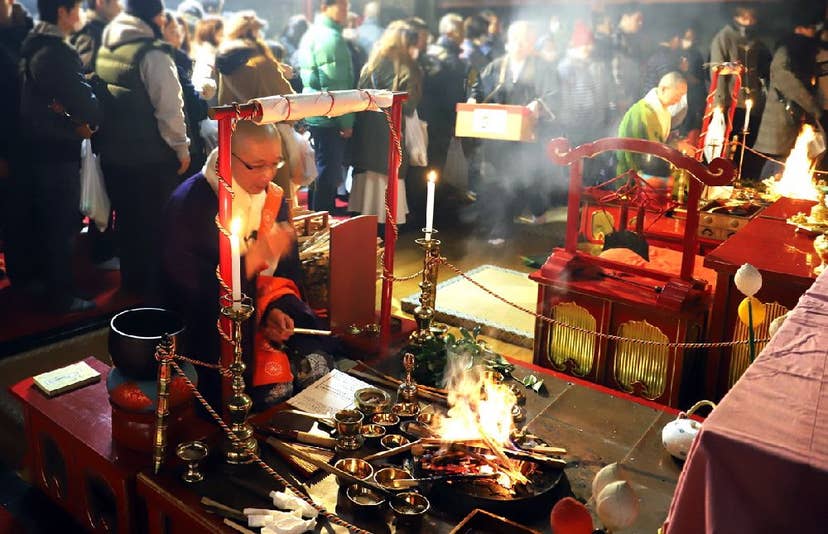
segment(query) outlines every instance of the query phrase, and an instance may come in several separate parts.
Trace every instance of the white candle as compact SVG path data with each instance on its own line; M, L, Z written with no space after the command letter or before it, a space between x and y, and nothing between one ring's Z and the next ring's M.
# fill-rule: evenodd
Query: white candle
M239 218L234 218L231 224L230 246L231 250L231 263L232 283L231 287L232 291L232 310L239 310L241 302L241 288L240 265L240 246L239 242L240 222Z
M436 171L431 170L427 175L427 193L426 216L426 224L425 228L426 236L426 240L430 240L433 229L434 206L435 200L435 185L437 177Z
M753 104L752 99L748 98L745 103L746 105L745 119L744 121L743 132L747 133L749 124L751 111Z

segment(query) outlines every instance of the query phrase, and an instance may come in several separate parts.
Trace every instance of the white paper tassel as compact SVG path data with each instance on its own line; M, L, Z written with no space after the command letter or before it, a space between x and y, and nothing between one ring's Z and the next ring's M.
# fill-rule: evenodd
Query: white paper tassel
M314 519L319 515L319 511L289 490L283 492L271 491L269 495L273 500L274 506L281 509L295 511L299 513L302 517Z

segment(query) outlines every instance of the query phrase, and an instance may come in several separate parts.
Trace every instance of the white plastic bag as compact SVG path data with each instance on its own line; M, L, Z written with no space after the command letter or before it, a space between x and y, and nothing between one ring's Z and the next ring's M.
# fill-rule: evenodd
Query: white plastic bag
M80 211L94 221L99 230L103 232L107 228L111 207L110 200L107 193L103 178L100 162L92 150L90 139L83 139L81 146L81 182Z
M309 185L317 178L318 174L315 157L315 152L310 143L310 133L306 131L303 135L294 130L294 137L298 146L301 155L300 160L302 164L303 176L302 183L297 185L305 186Z
M464 153L461 140L457 137L453 137L450 142L444 167L441 178L442 182L451 186L459 191L468 191L468 178L469 170L467 158Z
M724 145L726 124L724 114L720 108L718 107L713 109L712 116L710 121L705 139L705 145L703 151L705 159L708 163L717 157L721 156Z
M428 141L427 123L421 120L415 110L413 116L405 118L404 137L405 147L409 160L409 165L415 167L424 167L428 165L427 149Z

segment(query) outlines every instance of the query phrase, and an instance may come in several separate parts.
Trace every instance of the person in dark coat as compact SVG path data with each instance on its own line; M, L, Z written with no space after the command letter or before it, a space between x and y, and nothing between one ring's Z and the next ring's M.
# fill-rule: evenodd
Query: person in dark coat
M199 126L202 120L207 119L207 102L201 98L192 81L193 61L182 48L185 30L172 12L168 10L165 14L166 23L162 31L164 38L173 48L173 57L181 86L184 105L184 113L187 126L187 135L190 140L190 152L191 162L189 167L182 176L190 176L201 170L207 155L204 142L200 134Z
M78 27L80 19L80 2L76 0L38 0L40 20L28 34L21 47L20 70L22 74L20 114L21 162L25 162L14 175L9 196L14 199L11 217L15 224L9 228L7 255L9 271L14 284L35 284L50 307L59 312L73 312L91 309L95 304L75 295L71 269L75 239L80 226L80 148L82 138L89 137L101 119L101 109L90 85L85 81L79 56L64 40Z
M461 52L460 56L474 72L476 77L491 61L482 50L482 42L486 38L488 30L488 21L479 15L473 15L464 19L464 39L461 44Z
M97 53L101 44L103 32L106 25L123 10L120 0L86 0L87 11L86 22L82 28L71 36L69 42L77 50L82 62L84 74L90 74L94 72Z
M385 191L388 180L388 128L385 115L373 112L357 113L352 142L352 164L354 168L354 176L349 201L349 210L363 214L377 215L380 224L385 224ZM403 105L403 126L406 119L414 114L422 94L422 75L414 58L417 50L418 32L405 21L394 21L387 29L375 46L361 74L357 87L361 89L375 89L408 92L408 99ZM403 149L403 159L399 171L398 196L396 222L404 225L408 211L405 180L408 168L408 154Z
M551 137L550 120L555 114L559 92L558 76L554 66L548 64L536 55L537 30L527 21L517 21L509 27L507 41L507 54L487 65L472 88L472 97L476 102L526 106L540 117L536 132L537 142L486 141L483 145L484 159L495 168L495 176L482 176L484 189L478 197L481 229L488 233L489 244L501 246L512 233L514 220L527 206L534 221L543 215L550 205L553 181L549 175L542 144Z
M298 390L324 375L332 368L332 354L339 349L331 338L293 334L294 327L320 329L327 328L303 300L302 274L294 232L288 221L289 207L282 190L272 182L275 171L283 162L278 129L272 125L258 126L248 121L239 121L233 135L231 164L234 192L232 211L240 241L240 267L242 292L253 299L256 315L243 324L243 349L248 371L246 382L256 407L271 405L285 400ZM164 210L163 225L166 230L162 247L162 280L165 307L180 314L186 326L181 352L211 363L218 363L222 344L216 326L220 304L216 267L219 262L219 233L215 223L218 206L219 179L215 169L217 149L210 154L204 170L183 182L173 193ZM214 408L220 406L221 392L219 373L199 368L199 388Z
M793 147L804 122L813 124L821 118L822 110L814 83L816 75L816 60L818 45L816 38L816 25L804 23L795 27L793 34L789 35L775 52L770 69L770 88L754 149L776 159L784 159ZM762 172L761 177L766 177L779 170L778 166L770 162Z
M19 97L19 78L18 69L20 46L33 25L33 20L20 4L4 2L0 6L0 116L4 117L4 122L0 129L0 209L3 209L3 214L0 218L0 240L7 223L5 204L10 201L8 189L12 166L11 158L16 152L15 145L18 129ZM5 277L5 270L0 268L0 278Z
M96 137L99 146L103 173L116 217L116 234L119 250L122 289L151 302L157 300L160 267L161 213L164 204L191 164L182 92L170 45L162 41L161 27L164 23L164 5L162 0L127 0L125 11L116 16L106 27L96 61L96 73L107 85L106 122Z
M747 68L742 76L741 91L737 98L737 105L732 124L734 133L741 131L745 122L746 102L748 98L752 101L751 116L749 120L750 128L746 141L747 147L754 147L761 124L765 102L765 89L768 84L770 64L772 57L771 53L759 37L756 31L758 20L756 8L741 6L735 8L732 22L724 26L713 39L710 46L710 61L713 65L725 62L740 62ZM727 110L731 103L733 76L720 76L713 103ZM763 164L762 159L746 150L742 172L743 176L750 178L757 178Z

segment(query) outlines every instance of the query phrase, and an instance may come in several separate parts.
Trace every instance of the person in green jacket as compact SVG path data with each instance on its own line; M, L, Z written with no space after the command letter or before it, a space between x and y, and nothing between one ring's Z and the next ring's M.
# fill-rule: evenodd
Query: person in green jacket
M347 19L348 0L320 0L320 9L313 24L302 38L297 55L304 93L355 89L355 83L351 57L347 44L342 35L343 25ZM318 176L309 199L310 210L333 212L337 187L343 178L343 167L346 143L353 133L354 114L346 114L336 118L314 117L306 119L314 142Z
M680 103L687 91L687 83L684 77L678 72L670 72L661 78L657 87L651 89L645 96L630 107L622 119L618 129L618 137L636 138L666 143L671 129L671 117L670 108ZM617 174L621 174L631 169L655 176L667 176L667 171L666 161L662 165L662 160L629 152L618 152Z

